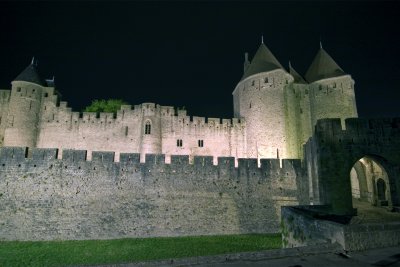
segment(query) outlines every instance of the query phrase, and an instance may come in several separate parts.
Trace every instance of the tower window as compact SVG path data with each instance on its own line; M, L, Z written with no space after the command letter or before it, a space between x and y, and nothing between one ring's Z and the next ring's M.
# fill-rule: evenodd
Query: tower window
M145 125L145 134L147 135L151 134L151 125L150 121L147 121Z
M204 145L204 144L203 140L198 140L198 147L203 147Z
M268 83L268 77L265 77L264 82L264 83Z
M182 147L182 143L183 145L182 140L182 139L177 139L177 147Z
M17 92L21 92L21 87L17 87Z
M252 84L253 87L255 85L255 81L253 79Z

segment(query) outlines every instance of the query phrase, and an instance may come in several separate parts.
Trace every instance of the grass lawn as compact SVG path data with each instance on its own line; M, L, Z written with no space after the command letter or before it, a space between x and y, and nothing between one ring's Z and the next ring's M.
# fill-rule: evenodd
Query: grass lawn
M0 241L0 266L52 266L85 265L123 263L160 259L177 258L239 252L263 250L281 248L281 234L254 234L248 235L207 236L185 237L161 238L136 238L126 239L104 240L66 241L45 241L36 242Z

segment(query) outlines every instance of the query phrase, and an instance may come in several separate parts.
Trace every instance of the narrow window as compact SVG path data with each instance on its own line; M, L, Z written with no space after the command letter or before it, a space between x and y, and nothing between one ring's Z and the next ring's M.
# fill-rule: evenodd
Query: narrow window
M182 139L177 139L177 147L182 147Z
M253 107L252 106L251 102L250 101L249 108Z
M17 92L21 92L21 87L17 87Z
M147 135L151 134L151 125L150 121L147 121L145 125L145 134Z
M125 129L125 136L129 135L128 134L128 126L126 126Z
M264 82L264 83L268 83L268 77L265 77Z
M253 79L252 84L253 87L255 85L255 81Z
M198 140L198 145L199 147L203 147L203 144L204 146L203 140Z

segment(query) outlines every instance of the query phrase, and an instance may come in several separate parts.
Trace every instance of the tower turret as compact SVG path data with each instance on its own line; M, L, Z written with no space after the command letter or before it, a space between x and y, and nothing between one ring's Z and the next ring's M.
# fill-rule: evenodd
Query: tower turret
M246 122L246 135L247 157L252 158L285 158L290 157L287 150L286 143L285 110L285 103L284 90L287 84L293 82L293 77L288 74L266 45L262 42L250 64L246 69L240 81L233 92L234 106L234 116L238 118L244 118Z
M38 73L36 61L33 58L31 64L12 81L12 86L8 113L7 117L8 123L5 133L4 140L4 145L7 146L35 147L38 133L39 116L43 91L44 82Z
M344 128L344 119L352 117L357 117L357 112L354 88L354 81L351 76L345 73L342 69L322 47L320 44L320 48L309 68L305 76L306 80L310 83L310 101L311 119L312 127L314 127L318 119L327 118L341 118L342 124Z

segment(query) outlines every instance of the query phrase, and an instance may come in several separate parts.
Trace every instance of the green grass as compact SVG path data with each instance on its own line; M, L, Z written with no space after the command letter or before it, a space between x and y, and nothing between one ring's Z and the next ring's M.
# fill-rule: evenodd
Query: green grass
M37 242L5 241L0 242L0 266L54 266L85 265L123 263L162 259L177 258L210 255L239 252L263 250L281 248L281 234L255 234L253 235L200 236L193 237L156 238L134 239L98 240L72 241L41 241Z

